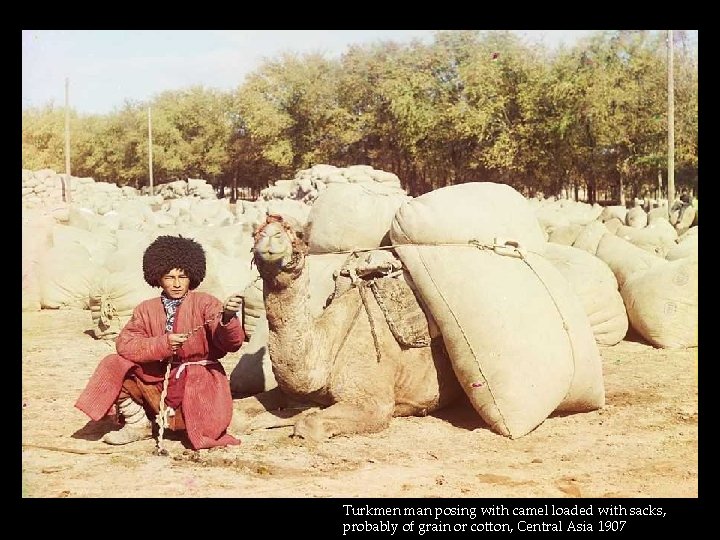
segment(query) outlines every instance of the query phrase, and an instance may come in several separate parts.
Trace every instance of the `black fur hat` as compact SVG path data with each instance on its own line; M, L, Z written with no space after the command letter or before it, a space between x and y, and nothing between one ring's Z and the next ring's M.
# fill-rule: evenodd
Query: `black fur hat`
M189 290L197 288L204 279L206 271L206 259L204 250L200 244L192 239L180 236L170 236L166 235L157 237L148 247L143 254L143 272L145 281L152 287L160 287L160 278L174 268L183 269L190 279Z

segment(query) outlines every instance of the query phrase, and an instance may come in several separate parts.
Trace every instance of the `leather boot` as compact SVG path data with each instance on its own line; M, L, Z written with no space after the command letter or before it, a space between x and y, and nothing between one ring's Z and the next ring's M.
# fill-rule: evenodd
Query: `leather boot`
M152 437L152 425L149 419L148 419L142 406L130 398L126 398L118 403L118 411L125 421L125 425L119 430L107 433L102 439L105 443L113 445L122 445L137 441L148 439Z

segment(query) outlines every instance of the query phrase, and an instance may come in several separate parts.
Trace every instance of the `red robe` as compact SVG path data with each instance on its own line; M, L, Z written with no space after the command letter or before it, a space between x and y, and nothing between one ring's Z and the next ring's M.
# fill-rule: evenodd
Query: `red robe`
M167 365L163 361L171 358L173 354L165 331L166 315L161 297L142 301L135 309L132 316L116 339L117 354L108 355L101 361L74 406L96 421L106 416L119 395L123 382L129 371L145 383L162 383ZM181 396L183 416L189 440L194 450L240 443L226 432L232 417L232 398L228 379L222 364L215 362L207 365L186 365L179 379L175 377L179 367L174 364L170 374L171 385L167 394ZM221 359L226 353L238 351L245 337L240 321L234 316L226 326L221 326L222 303L212 295L191 290L176 311L173 333L187 333L209 320L202 329L195 331L177 352L177 361L186 362Z

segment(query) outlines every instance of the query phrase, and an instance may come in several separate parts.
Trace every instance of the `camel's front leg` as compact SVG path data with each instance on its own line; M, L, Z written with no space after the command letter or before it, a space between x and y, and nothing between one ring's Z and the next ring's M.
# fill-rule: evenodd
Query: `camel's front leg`
M393 404L356 404L348 402L340 402L323 409L307 413L296 421L293 436L299 437L313 441L318 441L338 435L377 432L387 428L392 418Z

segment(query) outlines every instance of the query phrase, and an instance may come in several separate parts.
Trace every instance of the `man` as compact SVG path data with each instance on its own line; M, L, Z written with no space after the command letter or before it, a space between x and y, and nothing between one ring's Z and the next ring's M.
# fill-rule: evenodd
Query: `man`
M160 428L184 432L195 450L240 443L226 431L232 417L232 400L228 378L219 359L229 352L237 352L244 340L244 331L236 315L243 301L238 294L231 295L224 304L210 294L195 291L205 277L206 259L202 246L194 240L180 236L159 236L145 251L143 257L143 272L146 283L162 289L160 297L143 301L134 310L131 318L116 338L116 353L103 358L74 406L96 421L108 414L113 404L117 403L117 410L124 423L123 427L104 436L102 441L118 446L152 437L151 418L157 419Z

